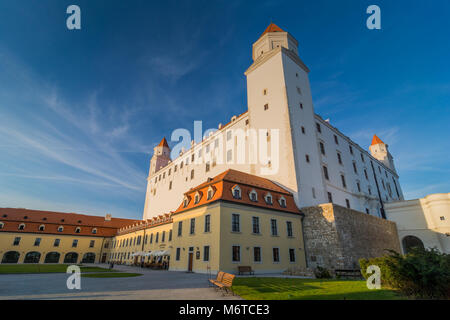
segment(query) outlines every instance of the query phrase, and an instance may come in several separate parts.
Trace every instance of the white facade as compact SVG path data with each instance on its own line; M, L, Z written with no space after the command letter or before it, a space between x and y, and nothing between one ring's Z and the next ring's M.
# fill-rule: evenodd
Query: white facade
M288 32L277 31L264 33L253 46L253 63L245 73L247 78L248 111L237 117L233 117L229 123L197 144L193 143L191 148L156 172L150 171L144 210L144 219L175 210L182 201L184 192L204 182L209 177L213 177L230 168L270 179L293 193L298 208L329 202L330 194L332 202L381 217L382 203L403 199L399 181L392 162L392 168L387 161L379 161L380 155L372 156L314 112L308 75L309 71L298 55L297 42ZM151 163L161 163L159 159L162 155L155 152ZM261 156L267 147L268 158ZM328 180L325 175L324 166L328 172ZM321 143L325 152L323 155Z
M386 213L389 220L396 222L400 241L405 252L405 238L413 236L419 239L425 248L436 248L442 252L446 253L450 253L450 193L440 193L438 194L431 194L423 198L386 204Z

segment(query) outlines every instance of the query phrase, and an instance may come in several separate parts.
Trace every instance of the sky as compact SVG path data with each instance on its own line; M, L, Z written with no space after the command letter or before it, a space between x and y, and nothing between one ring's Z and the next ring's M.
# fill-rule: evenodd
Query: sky
M224 1L50 0L35 1L0 0L0 207L13 207L104 215L110 212L114 217L142 218L150 156L163 136L170 138L173 129L184 128L193 131L194 120L202 120L204 128L212 128L247 110L246 80L243 72L251 65L251 46L271 21L292 34L299 41L299 55L311 71L310 80L315 111L364 148L368 148L374 133L390 146L406 200L421 197L431 193L450 192L450 1L368 1L362 0L320 1ZM368 30L366 8L374 3L381 8L381 30ZM81 10L81 30L67 30L67 6L77 4Z

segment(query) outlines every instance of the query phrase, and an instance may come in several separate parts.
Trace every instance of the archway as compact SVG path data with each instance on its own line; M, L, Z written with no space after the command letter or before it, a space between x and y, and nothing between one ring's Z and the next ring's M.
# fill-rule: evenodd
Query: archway
M424 249L424 245L422 241L417 237L416 236L408 235L403 238L402 243L405 254L407 254L412 250L410 249L417 248Z
M89 252L87 253L85 253L82 260L82 263L94 263L95 261L95 253Z
M66 254L64 259L64 263L77 263L78 257L78 253L72 252L70 252Z
M48 254L47 252L44 263L58 263L60 258L60 253L56 252L49 252Z
M39 263L41 255L41 253L33 251L34 252L28 252L25 257L24 262L25 263Z
M2 263L17 263L19 259L20 255L20 253L16 251L9 251L4 254L2 259Z

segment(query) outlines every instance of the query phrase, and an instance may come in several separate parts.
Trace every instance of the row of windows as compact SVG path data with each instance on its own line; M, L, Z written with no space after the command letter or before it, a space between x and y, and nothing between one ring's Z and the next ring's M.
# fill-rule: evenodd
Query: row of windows
M137 245L140 245L142 240L142 236L137 236L133 238L133 237L125 239L117 240L112 242L112 248L121 247L129 247ZM155 234L151 233L150 235L145 235L143 239L143 242L145 245L149 243L152 244L153 242L157 243L161 240L161 242L165 242L166 240L166 231L162 231L161 234L161 238L160 237L160 232L156 232ZM172 241L172 230L169 230L168 235L168 241Z
M1 263L18 263L20 255L20 253L16 251L7 251L3 256ZM41 259L41 252L31 251L33 252L29 252L25 255L23 263L39 263ZM48 252L45 256L44 263L59 263L61 254L58 252ZM63 263L77 263L79 254L75 252L70 252L64 255ZM84 253L81 263L94 263L96 255L92 252Z
M203 246L203 261L206 262L210 261L210 247L209 245L207 246ZM181 248L177 247L179 248L176 248L175 260L178 261L180 261L181 255ZM192 253L193 253L193 247L190 247L189 252Z
M231 231L234 232L241 232L240 214L234 213L232 214ZM261 234L260 218L256 216L252 217L252 233L255 234ZM275 219L271 219L270 225L271 233L272 236L279 236L278 231L277 220ZM286 232L288 237L293 237L293 229L292 222L290 221L286 221Z
M233 245L235 246L232 246L232 262L240 262L241 260L241 246L237 245ZM260 247L253 247L253 262L256 263L262 263L262 248ZM275 263L280 263L281 261L280 252L280 248L276 247L273 247L271 251L272 251L272 262ZM289 248L288 250L288 254L289 262L293 263L296 262L296 256L295 249L293 248Z
M19 245L21 241L21 237L15 237L13 241L13 246L17 246ZM38 247L39 246L40 246L42 238L38 238L35 238L34 246ZM59 247L61 242L61 239L54 239L53 246L55 247ZM72 247L74 248L78 246L78 239L73 239L72 243ZM89 247L92 248L95 246L95 240L90 240L90 244Z
M18 225L18 230L25 230L26 226L25 222ZM40 225L38 229L40 231L45 231L45 225ZM75 233L79 233L81 232L81 228L80 227L76 227L75 229ZM59 226L57 230L59 231L57 232L61 232L65 229L64 228L63 226ZM91 231L92 234L96 234L97 233L97 229L95 228L94 227ZM0 229L3 229L5 225L5 223L1 222L0 223Z

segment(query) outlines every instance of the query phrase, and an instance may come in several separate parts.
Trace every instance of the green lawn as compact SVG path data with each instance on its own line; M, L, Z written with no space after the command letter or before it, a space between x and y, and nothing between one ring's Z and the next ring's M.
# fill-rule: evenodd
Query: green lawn
M143 274L135 273L128 273L116 272L113 272L109 273L92 273L84 274L80 275L83 277L96 278L112 278L131 277L135 277L140 276Z
M65 273L69 264L0 264L0 274L5 274L28 273ZM87 267L81 266L81 272L110 272L113 271L108 269L97 267Z
M235 293L245 299L252 300L350 300L382 300L405 299L392 290L383 289L377 290L369 290L366 285L366 282L361 280L337 280L333 279L329 280L288 278L261 278L234 278L232 289Z

